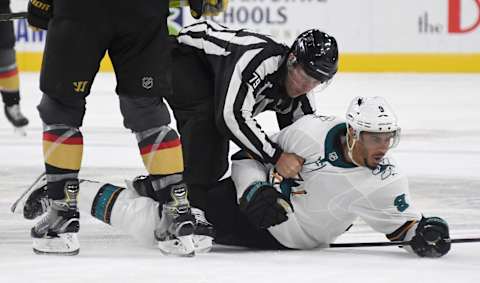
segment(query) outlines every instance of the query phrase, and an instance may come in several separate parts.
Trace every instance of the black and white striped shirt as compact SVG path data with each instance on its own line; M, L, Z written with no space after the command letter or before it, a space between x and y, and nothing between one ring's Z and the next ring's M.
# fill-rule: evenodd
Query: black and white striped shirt
M302 116L314 112L314 105L313 96L303 95L294 99L287 96L284 84L286 73L284 59L288 52L289 48L283 44L277 42L269 36L256 33L244 29L232 30L210 21L202 21L186 27L180 31L177 39L180 44L195 48L205 53L206 59L215 74L215 84L216 118L217 124L236 144L245 149L257 159L268 163L275 164L283 151L277 144L271 141L254 118L258 114L267 110L275 111L281 128L289 125Z

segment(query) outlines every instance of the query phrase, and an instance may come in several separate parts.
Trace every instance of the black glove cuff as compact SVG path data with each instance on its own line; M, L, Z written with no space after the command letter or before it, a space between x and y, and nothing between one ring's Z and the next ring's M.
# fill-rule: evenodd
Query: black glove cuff
M30 14L27 16L27 20L29 25L40 29L47 30L48 30L48 26L50 19L42 18L44 17L39 17L35 15Z
M28 12L27 19L28 23L32 26L38 28L46 30L48 29L48 24L53 15L53 0L30 0L28 4L27 11Z

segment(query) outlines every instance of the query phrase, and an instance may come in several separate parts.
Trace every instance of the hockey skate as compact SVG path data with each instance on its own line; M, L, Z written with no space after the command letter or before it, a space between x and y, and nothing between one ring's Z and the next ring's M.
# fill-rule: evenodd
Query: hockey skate
M34 182L21 194L11 206L10 209L12 213L23 213L24 208L26 201L30 198L33 193L34 192L41 189L46 189L46 180L45 173L42 173L42 174L38 176ZM39 212L38 213L42 214L47 211ZM36 216L32 218L26 218L28 219L32 219L36 217ZM36 198L33 199L36 200Z
M194 245L196 253L206 253L210 251L213 244L213 240L215 236L215 232L212 224L208 222L203 211L197 208L192 207L191 210L193 215L195 219L195 226L193 238Z
M195 220L192 214L189 202L187 198L187 188L184 183L172 184L166 189L170 189L170 193L172 200L164 204L161 208L161 219L159 224L154 233L155 238L158 242L158 247L162 253L169 255L190 256L195 256L195 249L193 241L194 225Z
M22 213L25 219L31 220L36 218L46 213L48 209L52 204L52 200L48 198L47 193L47 183L45 174L44 173L39 176L25 192L12 204L11 209L12 213Z
M79 243L77 238L77 234L79 230L79 213L77 205L77 198L79 190L79 184L77 180L70 180L65 183L65 199L52 201L46 215L31 229L31 234L33 241L33 251L37 254L60 255L75 255L79 253Z
M23 207L23 215L25 219L32 220L42 215L48 211L48 209L52 204L52 200L48 198L47 192L47 188L46 183L45 185L34 190L32 192L27 198Z
M192 207L191 212L194 218L194 225L193 240L194 248L196 253L205 253L211 250L215 233L214 230L213 225L206 220L205 216L203 211L197 208ZM127 188L135 190L139 195L153 198L154 191L150 180L148 176L141 175L136 177L133 181L125 180Z
M13 104L15 105L8 106L4 105L4 111L6 116L10 123L14 126L15 130L15 132L19 134L20 135L25 136L26 134L25 128L28 124L29 123L28 119L24 116L20 110L20 108L19 104Z

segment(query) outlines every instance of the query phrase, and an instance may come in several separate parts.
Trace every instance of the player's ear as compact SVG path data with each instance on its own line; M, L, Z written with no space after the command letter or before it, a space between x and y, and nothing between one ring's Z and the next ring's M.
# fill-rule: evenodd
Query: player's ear
M291 52L288 55L287 62L287 66L289 66L289 67L294 65L297 61L297 59L295 55Z

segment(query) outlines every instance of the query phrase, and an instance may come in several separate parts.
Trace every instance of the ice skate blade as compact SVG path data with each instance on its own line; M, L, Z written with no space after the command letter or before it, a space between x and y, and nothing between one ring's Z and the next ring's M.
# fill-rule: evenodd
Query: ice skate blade
M71 256L78 255L80 250L81 249L74 250L76 251L66 252L47 252L38 250L34 248L33 247L33 252L36 254L41 255L58 256Z
M157 245L162 254L170 256L192 257L195 256L195 249L193 241L193 235L189 235L187 236L181 236L177 238L169 240L159 241Z
M193 241L194 245L195 253L208 253L211 249L213 245L213 238L208 236L198 235L194 235L193 237Z
M188 256L194 256L195 254L195 248L193 239L193 235L188 235L184 236L179 236L178 238L180 241L185 250L185 255Z
M34 253L41 255L59 255L70 256L79 254L80 245L77 237L76 233L63 233L55 237L33 238L33 249Z

